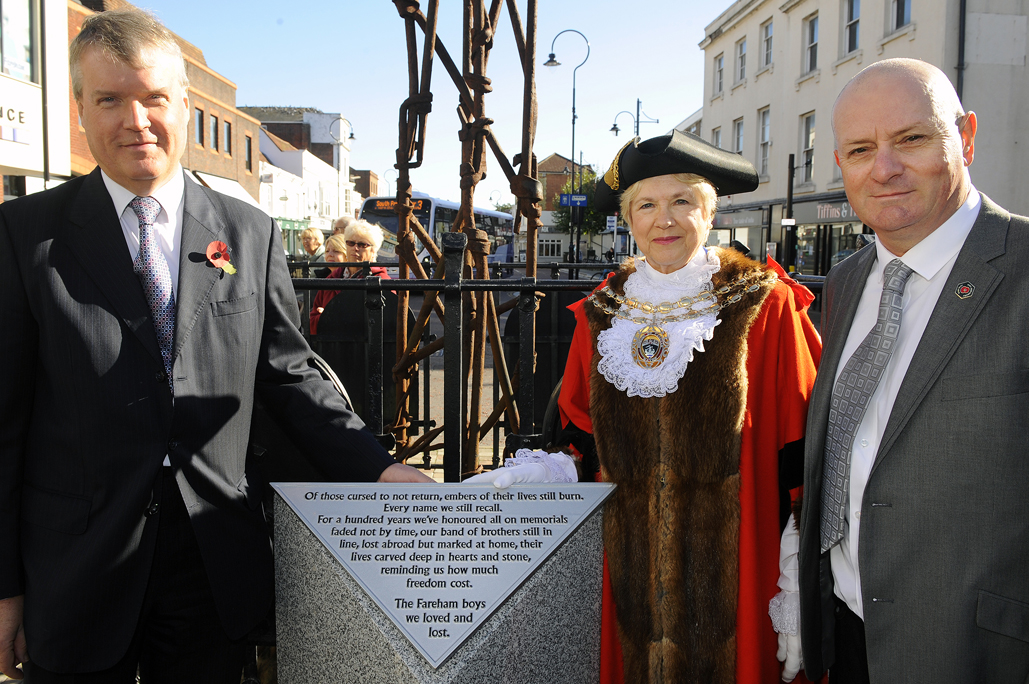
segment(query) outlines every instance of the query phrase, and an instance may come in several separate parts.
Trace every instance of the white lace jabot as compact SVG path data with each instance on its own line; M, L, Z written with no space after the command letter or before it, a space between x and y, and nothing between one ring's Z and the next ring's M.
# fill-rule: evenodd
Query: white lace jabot
M640 328L652 322L652 316L635 309L628 311L634 320L614 319L611 327L598 335L597 349L601 359L598 363L598 370L606 380L630 396L659 397L675 391L695 351L704 352L704 341L711 340L719 320L715 312L694 319L665 323L657 322L668 335L669 341L667 358L655 368L643 368L634 361L632 350L634 337ZM636 271L627 277L624 288L626 297L653 304L676 301L684 297L691 297L712 288L711 277L721 269L716 249L701 249L693 259L682 268L670 274L662 274L640 259L636 260ZM708 303L698 303L694 308L702 308Z

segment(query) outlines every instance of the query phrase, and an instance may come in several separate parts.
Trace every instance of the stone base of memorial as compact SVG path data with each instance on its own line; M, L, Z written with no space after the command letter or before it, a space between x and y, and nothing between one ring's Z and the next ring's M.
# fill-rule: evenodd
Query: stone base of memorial
M284 484L275 486L276 619L279 681L292 683L357 682L369 684L519 682L594 683L598 680L602 573L602 504L614 487L602 484L552 485L517 485L501 492L489 485L362 485Z

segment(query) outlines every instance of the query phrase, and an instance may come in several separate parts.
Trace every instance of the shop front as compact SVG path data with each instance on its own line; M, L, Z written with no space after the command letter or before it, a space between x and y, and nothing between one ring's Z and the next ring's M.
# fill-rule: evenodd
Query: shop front
M801 275L824 275L835 265L858 250L864 243L863 234L869 233L845 199L834 201L819 201L795 203L793 207L793 217L796 222L795 250L786 264Z
M748 248L753 258L759 258L764 252L764 237L767 233L769 208L755 208L757 209L719 210L715 215L708 238L707 245L712 246L716 245L726 247L734 240L740 242Z

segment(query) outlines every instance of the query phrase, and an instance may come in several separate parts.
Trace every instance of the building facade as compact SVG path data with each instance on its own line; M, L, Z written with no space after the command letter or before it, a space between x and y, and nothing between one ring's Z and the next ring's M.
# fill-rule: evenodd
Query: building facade
M712 234L712 242L743 241L754 253L770 255L802 273L822 274L856 248L865 229L849 207L833 154L831 113L837 94L856 73L877 60L898 57L918 58L941 68L955 85L966 109L976 111L979 123L976 161L970 169L974 185L1013 212L1029 213L1029 199L1020 187L1029 169L1029 160L1017 148L1029 133L1029 76L1026 70L1027 10L1022 0L737 0L706 28L704 100L701 118L687 120L697 135L753 161L761 182L756 193L722 198ZM787 213L790 154L794 157L792 212L797 227L781 228Z
M200 51L190 45L191 50L183 50L190 85L188 89L191 119L189 139L181 163L205 184L217 190L256 205L260 194L258 149L260 121L236 108L236 85L207 66Z
M339 216L337 191L338 185L337 170L323 160L307 150L299 149L262 127L259 131L260 151L269 164L287 173L279 173L268 167L263 167L261 197L264 210L280 221L285 245L289 253L301 256L299 236L294 233L308 227L318 228L327 236L331 234L334 220Z
M351 215L356 215L360 210L360 204L366 198L379 196L379 177L375 172L367 169L363 170L351 169L350 174L350 178L354 185L354 191L361 199L354 202Z
M559 200L562 189L573 173L577 179L580 171L580 165L557 153L553 153L537 163L538 178L544 189L541 216L542 227L537 236L537 262L556 262L565 260L571 246L571 235L555 230L554 211L559 208ZM524 261L526 252L526 233L522 230L515 239L516 250L519 261Z
M69 93L67 0L3 0L0 4L3 39L0 44L0 173L3 177L4 199L12 199L62 181L71 176L70 143L67 114Z
M276 137L289 143L293 148L306 151L335 169L336 176L335 205L334 216L353 215L360 209L354 184L350 179L350 164L351 144L356 138L350 121L338 113L325 113L313 108L295 107L275 107L253 106L240 109L259 120L263 128Z

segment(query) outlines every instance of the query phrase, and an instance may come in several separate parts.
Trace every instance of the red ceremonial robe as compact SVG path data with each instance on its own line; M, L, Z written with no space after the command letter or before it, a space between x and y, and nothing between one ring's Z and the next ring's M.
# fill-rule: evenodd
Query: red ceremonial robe
M813 299L811 292L790 278L773 260L770 264L781 279L771 290L749 331L746 367L748 387L741 441L740 468L739 588L737 608L736 681L740 684L780 682L781 665L776 658L777 639L768 614L768 602L778 591L780 537L779 520L779 451L787 444L804 438L808 402L821 352L821 340L805 312ZM592 434L593 422L589 413L589 382L595 342L591 337L584 310L585 298L568 307L576 315L576 324L558 403L563 427L570 423ZM622 684L623 670L612 591L605 561L601 645L601 684ZM795 682L808 682L801 671ZM710 344L717 343L719 328Z

